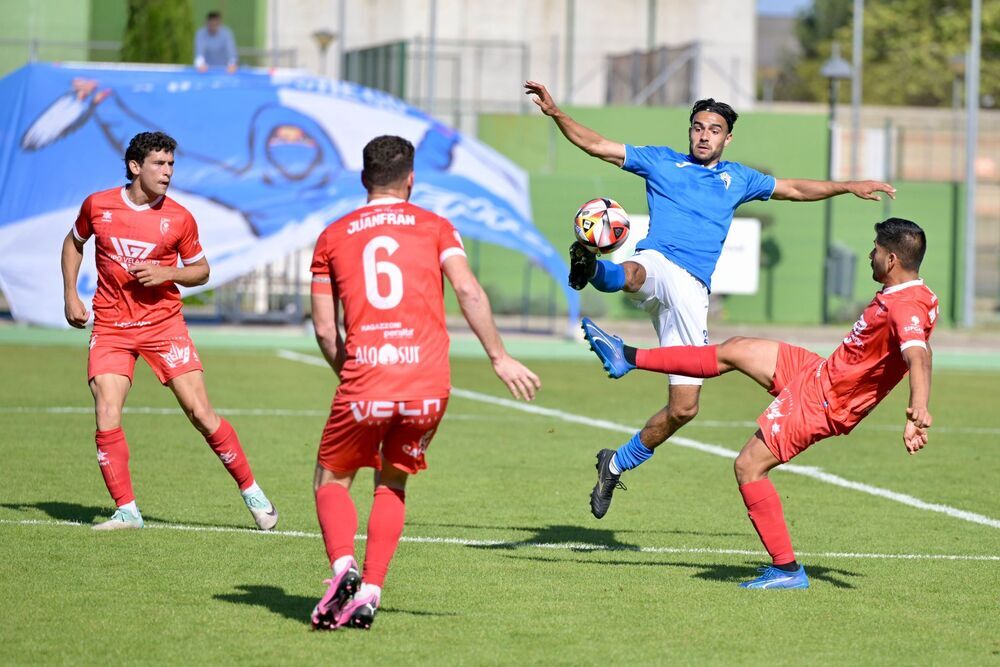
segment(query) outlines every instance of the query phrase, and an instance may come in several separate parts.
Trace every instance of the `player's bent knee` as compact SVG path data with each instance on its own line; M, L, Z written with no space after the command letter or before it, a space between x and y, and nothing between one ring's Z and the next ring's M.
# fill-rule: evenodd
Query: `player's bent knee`
M678 405L671 404L668 408L668 419L677 424L686 424L695 418L699 411L699 406L697 402L692 404Z

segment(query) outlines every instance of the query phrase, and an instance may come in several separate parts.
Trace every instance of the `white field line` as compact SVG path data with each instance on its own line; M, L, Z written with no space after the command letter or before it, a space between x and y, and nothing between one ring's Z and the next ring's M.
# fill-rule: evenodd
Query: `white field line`
M220 414L230 416L291 417L325 417L329 416L329 410L302 409L258 408L214 408ZM0 406L0 414L78 414L93 415L94 411L93 407L69 406L37 407ZM126 406L123 410L123 414L148 415L183 415L182 409L178 408L150 407L139 406L135 407ZM494 417L479 415L446 414L444 419L479 421L500 420L501 416Z
M324 417L329 414L329 410L265 408L234 408L218 407L215 411L228 416L291 417ZM93 414L93 407L71 406L0 406L0 414ZM125 414L148 415L180 415L184 413L178 408L139 406L127 406L122 410ZM1000 428L980 427L952 427L943 426L934 428L935 433L975 434L982 435L1000 435ZM730 421L708 420L699 420L693 424L699 428L757 428L756 422L736 420ZM479 415L459 415L446 412L445 419L477 421L489 421L490 417ZM893 432L900 432L899 425L875 424L862 427L863 429ZM540 415L546 417L552 415Z
M765 552L757 550L718 548L646 547L584 543L545 543L503 540L480 540L450 537L403 536L400 541L406 543L518 549L532 548L564 551L609 552L621 552L647 554L730 555L765 557ZM862 560L918 560L941 561L1000 561L1000 555L944 554L857 553L847 552L796 552L797 556L816 558L838 558ZM271 538L288 537L295 538L322 539L321 533L301 531L261 531L252 529L217 526L197 526L161 523L146 523L146 529L215 533L237 533ZM69 521L26 519L22 520L0 519L0 525L89 528L91 524ZM366 541L366 535L359 534L354 538L359 541Z
M980 514L922 500L915 497L863 483L852 481L824 471L818 467L784 464L778 470L802 475L837 486L873 495L919 509L943 514L947 516L994 528L1000 528L1000 520ZM558 410L453 387L451 395L528 413L545 416L563 421L630 435L636 432L639 428L604 420L595 419ZM731 459L735 458L738 452L727 448L679 436L672 436L667 443ZM325 367L327 362L317 357L291 351L281 350L277 354L284 359Z

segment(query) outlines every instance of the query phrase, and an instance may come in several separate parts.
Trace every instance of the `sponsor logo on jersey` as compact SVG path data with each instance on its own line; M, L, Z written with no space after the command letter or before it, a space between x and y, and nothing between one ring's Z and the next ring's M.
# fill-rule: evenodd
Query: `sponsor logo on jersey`
M112 214L110 210L103 210L101 220L101 222L111 222L112 220Z
M435 417L441 410L441 398L424 399L419 406L407 407L407 402L403 401L396 402L392 401L361 401L351 402L350 407L356 422L360 422L370 419L385 419L393 417L398 412L402 416L414 418L427 417ZM418 424L431 421L417 419ZM410 401L411 404L417 401Z
M902 329L906 333L921 333L923 330L920 320L918 316L915 315L911 317L911 322Z
M680 161L681 162L675 162L675 166L680 169L690 166L692 163L688 162L684 162Z
M726 172L721 172L719 175L720 180L722 181L727 192L731 183L731 179L730 175Z
M171 343L171 349L166 353L158 353L169 367L173 369L189 363L191 354L190 346L186 345L181 347L175 343Z
M358 232L384 225L395 225L414 226L416 216L412 214L406 214L390 212L381 212L371 215L365 215L356 220L351 221L347 229L347 234L351 235Z
M849 345L853 344L859 347L864 347L864 344L861 340L861 336L869 324L864 320L864 313L862 313L857 322L853 325L852 330L843 340L845 344Z
M115 237L109 237L116 253L112 258L123 267L127 269L128 265L144 261L151 253L157 244L155 243ZM157 259L154 263L158 263Z
M390 343L386 343L380 346L357 346L355 350L355 357L358 364L375 367L402 364L417 364L420 360L420 346L407 346L403 345L397 346Z

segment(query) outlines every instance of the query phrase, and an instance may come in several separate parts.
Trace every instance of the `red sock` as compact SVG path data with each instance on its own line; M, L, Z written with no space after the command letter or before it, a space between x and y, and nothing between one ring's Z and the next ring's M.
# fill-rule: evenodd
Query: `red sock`
M343 556L354 556L354 542L358 524L358 519L355 506L348 490L339 484L329 483L321 486L315 493L317 513L326 549L330 563Z
M366 548L362 580L366 583L382 586L386 576L390 562L398 545L403 529L405 517L405 493L401 490L379 485L375 490L373 503L368 523Z
M253 475L248 461L242 448L237 434L228 421L222 417L219 426L215 432L205 438L207 443L220 459L238 485L241 491L251 486L254 481Z
M129 450L123 429L119 427L111 430L96 431L95 438L99 465L107 488L115 503L119 507L135 500L129 470Z
M650 349L640 349L636 351L636 367L640 369L700 378L716 377L720 375L717 352L717 345L705 346L675 346Z
M748 510L748 514L765 548L771 557L774 565L782 565L796 561L792 547L790 537L784 517L780 498L770 480L767 478L741 485L739 489Z

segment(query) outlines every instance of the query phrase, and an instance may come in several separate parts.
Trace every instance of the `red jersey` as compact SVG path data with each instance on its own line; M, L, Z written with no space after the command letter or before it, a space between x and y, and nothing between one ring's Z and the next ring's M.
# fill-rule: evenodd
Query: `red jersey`
M95 236L98 282L93 304L95 330L143 327L161 322L178 314L182 307L180 293L172 282L145 288L128 270L132 264L143 263L177 266L178 258L186 265L205 256L198 238L197 226L191 214L171 198L164 196L147 205L137 206L128 199L123 187L94 193L85 199L72 229L73 236L82 243Z
M448 220L397 198L377 199L330 224L319 236L311 267L315 292L331 291L344 305L346 361L342 371L338 395L345 398L407 400L450 395L449 339L445 323L442 264L449 256L465 254L459 234Z
M817 371L828 403L828 413L834 421L850 430L875 407L909 371L901 352L911 346L926 347L939 313L939 306L937 296L919 279L885 288L877 293L841 344Z

